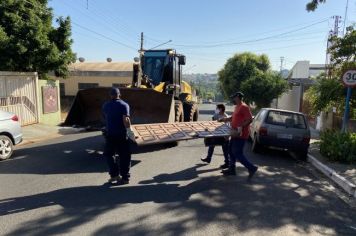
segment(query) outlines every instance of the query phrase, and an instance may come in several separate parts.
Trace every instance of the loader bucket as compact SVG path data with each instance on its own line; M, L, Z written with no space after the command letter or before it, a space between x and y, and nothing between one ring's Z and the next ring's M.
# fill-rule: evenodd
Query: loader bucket
M121 96L122 99L129 104L130 108L131 122L134 124L160 123L173 122L174 120L174 103L173 96L158 92L152 89L132 88L120 88ZM93 128L100 128L104 126L104 119L102 111L102 107L105 102L110 100L109 94L110 88L100 87L98 88L92 88L78 91L71 108L64 123L65 126L89 126Z

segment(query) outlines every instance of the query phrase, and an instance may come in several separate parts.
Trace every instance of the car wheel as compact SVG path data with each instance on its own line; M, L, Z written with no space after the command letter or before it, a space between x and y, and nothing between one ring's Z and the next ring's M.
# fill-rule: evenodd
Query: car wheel
M4 160L10 158L13 152L13 145L12 141L9 137L4 135L0 135L0 160Z
M298 159L302 161L307 161L308 154L308 150L302 150L304 151L300 151L296 154L298 155Z
M252 151L256 153L260 152L261 150L261 145L258 141L257 139L257 135L255 134L253 139L252 146Z

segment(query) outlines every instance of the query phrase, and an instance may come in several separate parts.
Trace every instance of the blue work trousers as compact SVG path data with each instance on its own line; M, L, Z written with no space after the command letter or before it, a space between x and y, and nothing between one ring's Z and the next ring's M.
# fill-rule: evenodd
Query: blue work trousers
M236 164L237 159L243 166L247 168L249 172L251 172L255 171L257 167L252 164L245 156L243 152L244 146L246 141L245 139L237 138L232 138L230 141L230 162L229 164L231 169L234 169L236 165Z
M227 141L223 144L222 145L222 149L224 157L224 161L227 165L229 162L229 141ZM214 152L215 147L216 146L212 145L210 146L209 146L208 150L207 159L211 160L212 157Z
M105 158L106 158L109 169L109 175L112 177L116 177L120 175L124 179L128 179L130 176L129 172L131 163L131 155L130 144L129 140L125 137L125 138L117 136L106 136L106 142L104 154ZM117 159L116 154L119 154Z

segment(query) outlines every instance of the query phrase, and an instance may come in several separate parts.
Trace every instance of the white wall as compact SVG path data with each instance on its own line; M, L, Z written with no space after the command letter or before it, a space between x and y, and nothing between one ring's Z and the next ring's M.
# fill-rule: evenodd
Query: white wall
M291 78L294 79L305 79L309 78L309 72L310 62L308 61L298 61L293 67L291 71Z
M299 111L300 102L301 94L301 87L299 86L293 86L292 89L285 93L280 96L277 101L277 107L278 109L282 109L294 111Z

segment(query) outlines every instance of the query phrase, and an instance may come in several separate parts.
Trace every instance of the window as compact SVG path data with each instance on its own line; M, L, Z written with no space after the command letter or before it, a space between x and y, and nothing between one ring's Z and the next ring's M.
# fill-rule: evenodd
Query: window
M300 114L293 113L281 111L270 111L266 119L266 123L269 124L283 126L301 129L306 129L306 125L304 116Z
M65 84L64 83L60 83L60 96L63 97L65 96Z
M262 123L262 119L266 116L267 110L263 109L260 114L259 118L259 122L260 120Z
M265 115L266 111L265 109L262 109L256 116L254 119L257 121L260 121L261 122Z
M97 83L78 83L78 89L80 90L84 89L95 88L99 86L99 84Z
M144 60L144 64L143 73L147 75L154 85L158 85L162 80L163 72L165 57L148 57L146 56Z

